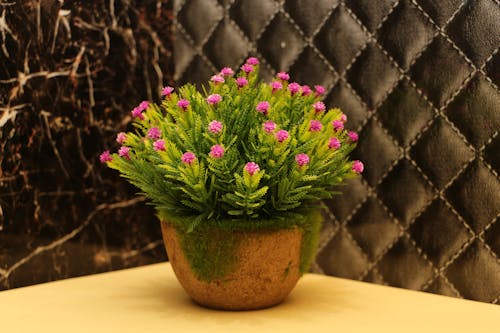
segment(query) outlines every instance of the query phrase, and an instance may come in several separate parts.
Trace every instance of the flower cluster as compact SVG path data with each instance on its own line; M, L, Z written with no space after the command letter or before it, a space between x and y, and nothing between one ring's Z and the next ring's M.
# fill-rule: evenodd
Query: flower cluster
M115 140L120 146L115 154L107 150L100 155L100 161L117 170L152 199L160 213L166 216L197 216L206 219L231 217L250 219L263 215L270 217L285 211L298 211L313 201L331 196L330 187L362 172L364 167L361 161L350 161L346 158L358 142L358 134L344 129L347 118L338 108L328 110L322 99L327 89L319 85L312 87L291 81L288 73L280 72L268 83L258 82L259 59L251 57L240 67L238 74L227 66L211 77L207 94L203 95L191 84L176 89L167 86L162 90L163 102L159 105L143 101L131 111L138 132L119 132Z
M149 106L149 102L147 101L143 101L136 107L131 111L132 116L135 118L139 118L140 120L144 120L144 116L143 113Z

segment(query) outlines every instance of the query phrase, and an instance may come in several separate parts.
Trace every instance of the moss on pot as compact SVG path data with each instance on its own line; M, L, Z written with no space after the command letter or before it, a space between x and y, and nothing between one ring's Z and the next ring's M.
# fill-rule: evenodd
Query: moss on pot
M302 214L284 214L280 219L267 219L257 220L250 224L241 222L241 220L209 221L199 224L195 230L189 230L185 227L190 224L183 219L168 217L159 213L160 220L170 222L176 230L180 240L182 250L192 270L201 281L209 282L216 279L221 280L236 269L238 265L237 251L242 234L256 232L267 232L277 230L299 228L302 232L299 269L301 274L308 271L316 253L322 219L322 215L319 209L312 209Z

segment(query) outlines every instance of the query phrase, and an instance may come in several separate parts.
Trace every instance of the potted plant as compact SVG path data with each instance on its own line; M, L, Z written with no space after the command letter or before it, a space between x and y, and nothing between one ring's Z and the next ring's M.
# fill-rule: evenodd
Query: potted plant
M136 131L118 134L116 140L120 146L117 153L103 152L100 157L101 162L116 170L150 199L160 220L168 256L177 277L188 294L199 304L213 308L239 310L268 307L279 303L286 297L302 274L308 271L316 250L322 217L317 201L333 196L332 187L363 171L363 164L359 161L350 161L347 156L355 146L358 137L356 133L344 130L345 115L338 109L327 110L321 99L326 89L318 85L313 89L289 80L289 74L282 72L269 84L258 80L259 61L250 57L237 74L227 67L212 77L202 93L189 83L180 87L176 93L172 87L164 87L162 104L143 102L132 111Z

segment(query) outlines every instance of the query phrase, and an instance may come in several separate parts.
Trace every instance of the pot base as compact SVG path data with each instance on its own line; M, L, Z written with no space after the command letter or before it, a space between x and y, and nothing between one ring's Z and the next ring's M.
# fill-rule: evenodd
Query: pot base
M181 285L195 302L208 308L228 310L252 310L270 307L281 303L295 286L301 275L300 270L301 247L302 233L300 229L287 229L268 231L235 232L234 236L237 244L234 270L222 279L215 279L209 282L200 280L192 270L183 252L177 231L170 223L161 222L162 232L167 253L175 274Z

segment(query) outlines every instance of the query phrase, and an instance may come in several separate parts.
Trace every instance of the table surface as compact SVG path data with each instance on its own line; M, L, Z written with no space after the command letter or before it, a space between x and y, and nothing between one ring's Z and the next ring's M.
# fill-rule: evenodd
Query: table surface
M282 305L263 310L243 312L227 312L205 309L192 303L177 281L169 264L163 263L136 268L59 281L0 292L0 327L2 332L121 332L204 332L259 332L399 332L500 332L500 306L349 280L313 274L306 274Z

